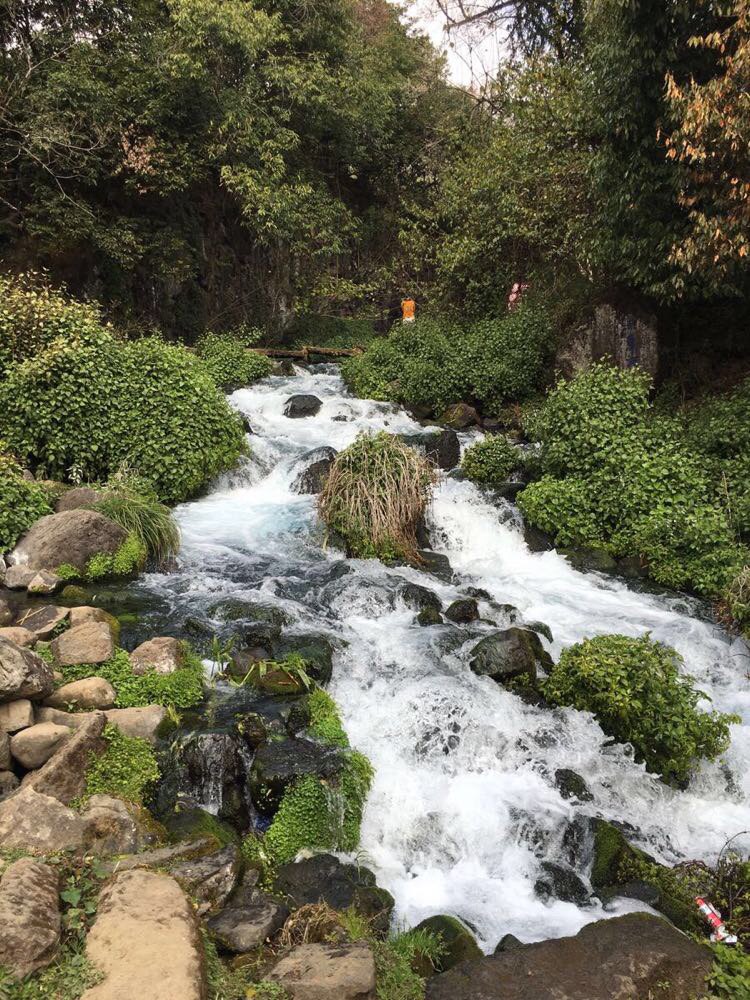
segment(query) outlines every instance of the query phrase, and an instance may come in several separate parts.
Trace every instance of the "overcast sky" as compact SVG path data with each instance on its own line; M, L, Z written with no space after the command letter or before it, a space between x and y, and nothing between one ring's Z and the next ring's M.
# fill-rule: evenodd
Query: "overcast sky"
M476 33L473 38L469 40L462 36L447 36L443 29L443 16L435 12L435 5L428 0L414 0L409 9L410 16L416 19L418 25L431 39L435 47L446 53L450 77L453 82L462 86L469 87L475 82L484 82L487 75L494 75L500 58L500 47L497 37L491 35L484 37Z

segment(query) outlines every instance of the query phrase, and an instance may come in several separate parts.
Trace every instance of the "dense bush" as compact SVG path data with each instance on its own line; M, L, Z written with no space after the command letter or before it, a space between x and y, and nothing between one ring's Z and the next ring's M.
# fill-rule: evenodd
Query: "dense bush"
M305 313L296 316L286 335L286 339L297 347L313 346L345 349L368 346L377 336L371 320L345 317L328 316L311 313Z
M60 338L26 361L11 365L0 385L0 407L4 416L4 433L11 450L38 472L66 481L79 477L91 481L104 480L125 462L147 480L162 501L175 502L195 494L211 477L234 462L246 446L242 426L198 360L186 350L150 338L133 343L119 342L105 329L96 328L75 342Z
M585 479L573 477L562 479L545 476L525 488L518 497L518 504L523 514L535 525L553 537L556 544L567 547L577 545L595 545L604 543L604 533L592 501L590 487Z
M729 744L729 723L739 720L732 716L699 711L696 706L704 696L693 687L692 681L679 674L681 658L676 651L652 640L648 635L635 639L620 635L608 635L586 640L564 650L544 687L545 696L554 703L593 713L605 732L619 741L633 745L636 759L667 781L685 782L700 758L714 759L726 750Z
M228 391L251 383L270 374L273 368L273 362L265 356L249 349L241 337L230 334L221 334L207 333L198 342L196 351L217 388Z
M0 452L0 553L10 550L19 538L36 519L52 512L47 493L39 484L24 480L20 466L12 458Z
M549 320L541 309L523 306L499 319L488 319L464 328L445 319L423 318L413 323L395 325L388 337L375 340L363 355L347 360L342 369L347 384L358 395L426 407L438 414L452 402L468 398L475 400L486 412L497 413L505 401L529 395L538 384L544 358L551 336Z
M320 512L328 528L344 537L351 556L363 558L378 558L389 561L399 558L416 559L416 531L427 504L429 488L434 479L434 471L426 459L418 452L396 437L381 432L372 436L360 435L354 443L337 455L319 499Z
M510 474L519 464L520 458L518 450L512 446L504 436L496 435L487 437L468 448L462 457L461 468L468 478L481 485L498 486L507 481Z

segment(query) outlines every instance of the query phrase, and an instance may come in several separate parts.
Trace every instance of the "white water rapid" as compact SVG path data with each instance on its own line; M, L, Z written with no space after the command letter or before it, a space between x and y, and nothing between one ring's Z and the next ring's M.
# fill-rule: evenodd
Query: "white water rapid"
M447 555L457 576L451 585L415 569L387 568L375 561L345 560L339 552L323 550L314 497L297 495L289 489L305 452L325 444L341 450L362 431L418 432L422 428L392 405L350 398L334 366L320 366L292 377L272 377L233 394L230 402L249 419L253 456L246 468L221 482L209 495L177 509L184 539L177 573L148 576L145 586L178 621L228 596L273 602L290 614L298 631L322 630L349 643L336 655L332 687L352 743L372 760L376 774L364 817L360 856L396 898L396 922L409 926L434 913L454 913L470 923L487 951L508 931L525 941L574 933L585 923L639 905L622 899L613 909L540 899L533 890L543 859L575 864L585 879L584 863L571 852L570 829L577 815L599 816L628 824L629 838L665 862L716 855L728 837L750 828L750 693L748 648L701 615L701 606L686 597L635 592L619 579L575 571L556 552L530 553L511 505L487 498L470 483L444 476L436 488L428 523L434 548ZM564 646L598 633L650 634L680 650L686 668L717 709L742 714L746 725L732 727L732 746L723 761L702 766L686 791L673 791L634 763L624 747L610 744L593 718L577 711L539 709L470 670L466 654L478 634L450 624L422 629L396 595L405 580L420 582L448 602L474 586L488 591L497 602L515 605L526 622L544 622L552 629L554 658ZM561 797L553 779L557 768L571 768L584 777L594 800L575 804ZM317 416L290 420L281 413L287 397L300 392L316 394L324 403ZM509 622L484 604L481 613L503 627Z

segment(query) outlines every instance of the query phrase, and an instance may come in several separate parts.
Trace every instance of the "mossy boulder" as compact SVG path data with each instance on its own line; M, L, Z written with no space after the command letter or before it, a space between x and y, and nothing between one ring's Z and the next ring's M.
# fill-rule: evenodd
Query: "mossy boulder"
M474 936L467 926L459 919L453 916L440 914L430 917L420 922L415 929L427 931L441 938L444 948L444 952L436 964L435 968L437 972L445 972L462 962L482 958L483 954Z
M173 810L168 813L164 818L163 824L167 831L171 842L213 839L217 847L223 847L239 843L239 837L229 824L223 822L213 814L191 802L178 802Z
M330 681L332 673L334 648L331 642L325 635L313 633L283 636L278 645L277 654L280 659L292 653L301 657L305 664L305 669L308 676L323 686Z
M303 739L290 739L285 741L265 743L258 749L249 774L249 785L253 802L263 813L274 813L278 808L286 790L301 777L312 776L325 780L340 775L344 765L344 759L338 749Z

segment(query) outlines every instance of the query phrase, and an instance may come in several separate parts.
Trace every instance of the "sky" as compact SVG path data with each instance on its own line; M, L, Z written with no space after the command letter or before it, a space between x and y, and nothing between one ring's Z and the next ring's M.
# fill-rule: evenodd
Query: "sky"
M429 36L435 46L446 54L449 74L451 81L460 86L468 88L479 83L483 83L488 75L494 76L500 57L502 47L498 36L491 34L485 36L477 35L468 40L465 36L445 35L443 17L436 9L431 0L414 0L409 9L409 16L416 20L417 26Z

